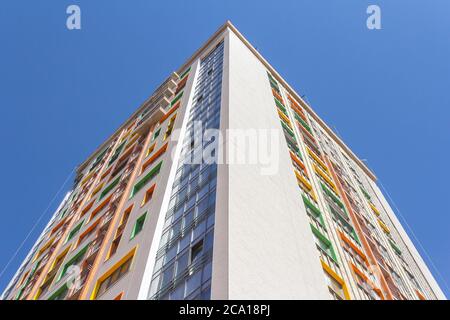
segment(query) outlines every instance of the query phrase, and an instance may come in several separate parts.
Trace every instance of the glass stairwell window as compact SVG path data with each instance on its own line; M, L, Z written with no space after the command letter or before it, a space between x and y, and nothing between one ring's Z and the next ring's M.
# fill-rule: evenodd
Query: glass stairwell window
M194 122L202 121L202 134L206 129L219 128L223 61L223 41L200 62L200 67L194 90L193 104L190 111L180 159L172 188L171 198L169 202L169 208L166 214L150 288L149 299L160 300L186 300L197 299L205 300L210 299L215 210L216 192L217 164L204 162L192 164L186 161L202 150L193 144L194 136Z

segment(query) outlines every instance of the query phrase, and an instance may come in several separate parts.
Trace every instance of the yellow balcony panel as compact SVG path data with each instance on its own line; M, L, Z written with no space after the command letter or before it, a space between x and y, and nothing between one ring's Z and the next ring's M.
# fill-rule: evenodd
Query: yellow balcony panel
M81 187L85 185L88 180L94 175L95 171L90 172L83 180L82 180L80 185Z
M385 233L390 234L390 230L382 220L378 219L378 222L380 226L383 230Z
M337 190L337 188L335 184L328 175L315 164L313 164L314 169L316 173L320 175L331 187L336 194L339 194Z
M278 109L277 109L279 117L292 129L292 127L291 123L289 119L283 112Z
M312 190L312 185L302 176L298 170L294 169L294 171L298 181L302 184L307 188L308 192Z
M306 147L306 149L308 153L321 167L325 172L328 172L328 168L324 162L308 147Z
M333 270L332 269L326 262L321 259L320 259L323 270L330 276L338 283L342 286L342 291L343 289L344 295L346 300L351 300L351 298L346 284L344 280Z
M378 216L380 216L380 212L379 211L375 206L374 204L370 202L369 204L374 213Z

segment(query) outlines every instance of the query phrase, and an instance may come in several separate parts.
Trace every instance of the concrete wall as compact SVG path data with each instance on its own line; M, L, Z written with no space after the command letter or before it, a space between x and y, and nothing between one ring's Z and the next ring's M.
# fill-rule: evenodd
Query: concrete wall
M217 214L215 231L228 230L228 238L226 244L223 237L215 237L214 251L216 261L213 262L213 285L212 296L233 299L329 299L328 291L313 239L288 152L276 111L265 68L233 32L229 32L225 49L225 64L229 69L224 75L223 93L229 93L229 98L223 100L221 117L227 121L230 129L279 129L278 141L279 151L275 150L279 167L276 175L261 175L261 165L243 164L230 164L227 169L229 177L223 177L219 168L218 193L228 192L228 220ZM214 283L218 280L217 273L223 273L224 268L228 268L228 290L215 295L220 288ZM218 265L218 252L221 263L228 261L228 266ZM245 152L245 148L237 147L236 152ZM227 139L227 150L233 144ZM219 194L218 203L222 201Z

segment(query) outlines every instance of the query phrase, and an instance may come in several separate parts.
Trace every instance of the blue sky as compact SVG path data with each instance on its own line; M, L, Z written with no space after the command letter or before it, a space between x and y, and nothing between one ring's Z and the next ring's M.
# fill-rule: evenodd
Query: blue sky
M371 1L359 0L337 1L197 1L98 0L94 1L34 1L2 0L0 16L0 108L2 145L0 199L2 205L0 231L0 273L5 266L73 168L78 164L120 125L169 73L178 68L225 20L230 19L293 87L307 98L314 108L339 134L361 158L366 159L397 204L406 220L442 275L431 270L449 297L450 269L450 208L449 199L450 117L450 98L448 91L450 80L450 2L445 0ZM6 271L0 277L0 290L4 288L51 215L49 209ZM66 6L77 3L82 9L82 31L66 30ZM382 14L382 30L371 31L366 28L366 9L369 4L379 4Z

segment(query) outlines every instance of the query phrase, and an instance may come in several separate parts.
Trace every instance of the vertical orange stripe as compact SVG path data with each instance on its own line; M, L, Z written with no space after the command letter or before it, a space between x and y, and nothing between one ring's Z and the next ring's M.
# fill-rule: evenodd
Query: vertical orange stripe
M346 195L341 186L339 179L338 180L333 167L328 157L329 156L324 156L325 160L332 175L338 189L341 195L345 205L349 213L351 219L354 225L359 237L368 256L370 261L379 268L377 261L362 231L362 229L357 218L356 218ZM387 283L381 271L379 274L381 285L388 299L392 300L392 294L388 287Z
M108 251L107 245L114 234L114 227L121 216L120 212L121 212L128 199L127 195L130 191L132 187L132 182L138 174L140 166L139 165L144 157L147 148L150 143L153 131L156 126L157 125L153 125L150 129L145 141L143 147L139 156L137 160L135 160L137 164L133 170L128 183L122 195L117 208L111 221L108 229L104 239L95 259L92 267L87 278L81 293L78 300L88 299L95 288L97 272L103 262L102 256L103 258L104 253ZM92 286L94 283L94 287Z
M65 242L61 239L66 239L66 238L70 232L72 227L78 219L77 219L80 215L82 210L81 209L88 200L89 199L89 195L95 188L95 186L99 180L103 171L104 171L113 153L111 151L108 157L99 171L96 177L94 182L91 186L89 190L80 204L77 210L74 214L74 218L72 219L63 235L60 239L59 242L51 256L46 265L42 271L32 289L26 299L29 299L36 296L37 292L42 284L49 270L49 268L55 259L58 255L58 251L59 251ZM114 148L116 148L119 143L120 139L123 135L123 130L119 136L115 144Z

